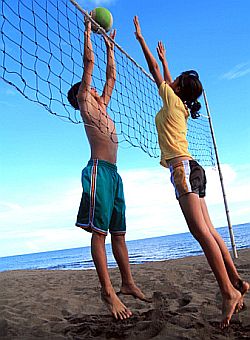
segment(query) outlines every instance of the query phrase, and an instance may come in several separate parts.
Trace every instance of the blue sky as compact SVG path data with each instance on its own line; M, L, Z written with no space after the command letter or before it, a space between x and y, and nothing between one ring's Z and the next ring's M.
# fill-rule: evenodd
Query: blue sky
M208 97L222 169L232 224L250 222L250 111L249 107L250 77L250 50L249 41L250 31L249 20L250 4L249 0L195 1L178 0L171 4L165 1L132 1L128 6L128 1L82 1L86 9L90 10L97 6L108 7L114 18L114 26L117 30L116 42L141 65L148 70L138 43L134 37L133 16L138 14L144 36L155 55L155 48L158 40L162 40L166 46L170 69L174 77L184 70L195 69L199 72ZM42 107L25 99L12 87L0 80L1 129L0 144L0 256L85 246L90 243L90 235L74 227L81 194L80 172L89 158L89 148L82 126L65 122L50 114ZM118 155L118 168L123 179L127 208L127 240L156 236L188 231L179 209L169 178L168 170L161 167L158 159L152 158L137 148L122 143ZM227 225L217 170L207 169L208 182L207 201L212 219L216 227Z

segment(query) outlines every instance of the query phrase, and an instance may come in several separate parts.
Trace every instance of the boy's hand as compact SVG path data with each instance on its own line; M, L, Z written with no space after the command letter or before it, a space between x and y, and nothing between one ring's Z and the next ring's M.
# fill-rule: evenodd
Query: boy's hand
M162 42L160 40L158 43L157 50L158 56L161 62L163 62L166 58L166 50Z
M107 48L112 49L110 50L114 50L114 44L111 40L106 37L106 35L103 35L104 40ZM114 40L116 35L116 29L112 29L114 30L111 30L110 35L109 35L112 40Z
M142 35L139 21L138 16L135 16L133 20L136 31L135 30L135 35L137 40L141 39L143 37Z
M86 15L84 19L85 28L85 32L89 34L91 33L91 23L88 17ZM91 16L91 11L90 14Z

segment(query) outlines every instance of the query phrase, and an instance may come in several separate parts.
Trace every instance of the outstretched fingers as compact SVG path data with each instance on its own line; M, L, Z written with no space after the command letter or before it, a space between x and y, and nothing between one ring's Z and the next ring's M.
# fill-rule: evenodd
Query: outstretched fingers
M89 18L87 17L89 16L86 16L84 17L85 31L88 33L92 32L91 31L91 23Z
M138 16L134 16L133 20L135 28L136 32L135 30L135 35L138 40L141 36L142 37L140 25L139 21Z
M114 43L104 34L103 33L103 38L105 42L107 48L114 49ZM116 29L112 29L114 30L111 30L110 35L109 35L112 40L114 40L116 35Z
M162 61L166 58L166 50L163 43L160 41L159 41L156 49L158 54L159 59Z
M116 34L116 29L112 29L114 30L111 30L110 35L110 36L114 41Z

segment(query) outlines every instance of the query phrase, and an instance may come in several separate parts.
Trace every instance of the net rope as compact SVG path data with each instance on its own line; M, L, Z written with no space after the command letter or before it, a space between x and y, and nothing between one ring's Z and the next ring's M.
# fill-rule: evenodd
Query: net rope
M41 105L49 112L68 122L76 124L83 123L78 110L73 109L67 99L67 94L72 85L80 81L83 73L83 50L84 24L83 15L85 11L74 6L69 0L22 0L10 2L6 0L1 0L1 7L0 76L2 80L14 87L27 99ZM151 157L159 157L160 153L155 122L155 116L161 107L162 102L155 84L150 75L127 54L116 42L115 45L116 81L111 100L108 107L108 112L115 125L119 143L126 143L131 146L140 148ZM189 150L195 159L205 166L215 166L214 149L207 115L202 115L198 120L188 119L188 134ZM106 78L106 48L104 40L101 34L92 34L91 38L94 52L95 62L92 78L93 85L101 94Z

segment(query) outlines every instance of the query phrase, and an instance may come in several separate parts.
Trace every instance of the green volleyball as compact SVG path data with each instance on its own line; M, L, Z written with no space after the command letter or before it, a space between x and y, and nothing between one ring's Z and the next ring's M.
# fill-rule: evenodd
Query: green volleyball
M102 7L98 7L93 10L92 11L92 17L107 33L112 28L113 22L113 18L111 12L107 9ZM98 33L98 29L92 25L92 27L93 31Z

